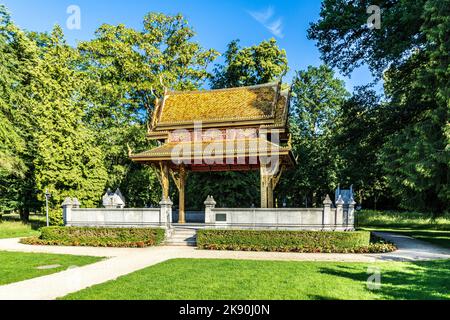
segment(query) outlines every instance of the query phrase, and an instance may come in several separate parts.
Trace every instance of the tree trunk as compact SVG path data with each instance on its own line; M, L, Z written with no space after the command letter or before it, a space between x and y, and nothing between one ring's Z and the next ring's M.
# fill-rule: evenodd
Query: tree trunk
M20 211L20 218L23 222L28 223L29 221L30 212L28 208L26 208Z

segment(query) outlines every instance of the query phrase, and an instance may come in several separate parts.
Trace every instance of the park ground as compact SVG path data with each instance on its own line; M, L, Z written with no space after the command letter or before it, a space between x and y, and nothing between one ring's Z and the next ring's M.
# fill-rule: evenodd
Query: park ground
M349 262L303 261L259 261L258 260L174 258L146 267L140 268L116 278L61 297L65 299L242 299L365 299L450 299L450 260L386 262L375 261ZM74 266L82 266L97 262L102 257L85 257L36 253L0 252L0 290L2 285L55 273ZM431 220L415 214L385 213L372 213L372 215L360 217L359 227L370 230L389 231L413 237L442 248L450 248L450 220L446 218ZM34 217L32 224L24 225L17 221L5 221L0 226L0 239L29 236L38 234L37 228L43 221ZM367 284L370 273L380 272L381 287L369 288ZM37 269L38 266L59 265L53 269Z
M424 241L447 248L450 248L450 217L448 214L434 219L429 215L416 212L397 212L393 211L389 212L367 210L362 212L358 216L358 227L362 230L388 232L392 232L412 237L416 239Z
M450 299L450 261L390 262L373 264L359 263L268 261L221 260L189 259L176 259L167 261L122 277L117 280L108 282L68 295L64 299L87 300L105 299L110 300L136 299L157 300L206 300L210 299L227 300L262 300L266 299L287 300L311 300L408 299ZM376 287L372 290L367 287L368 267L379 268L382 279L380 290Z

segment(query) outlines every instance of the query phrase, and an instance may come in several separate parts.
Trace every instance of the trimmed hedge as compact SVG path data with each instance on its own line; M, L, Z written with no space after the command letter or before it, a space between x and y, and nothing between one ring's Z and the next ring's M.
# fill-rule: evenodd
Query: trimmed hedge
M103 227L99 228L89 227L45 227L41 229L41 237L23 239L23 243L27 244L42 245L82 246L107 247L145 247L158 245L164 240L165 230L158 228L107 228Z
M286 252L321 253L359 253L382 252L389 252L396 249L391 244L383 243L370 244L371 233L366 231L346 232L310 231L264 231L242 230L197 230L197 244L199 248L211 250L261 251Z

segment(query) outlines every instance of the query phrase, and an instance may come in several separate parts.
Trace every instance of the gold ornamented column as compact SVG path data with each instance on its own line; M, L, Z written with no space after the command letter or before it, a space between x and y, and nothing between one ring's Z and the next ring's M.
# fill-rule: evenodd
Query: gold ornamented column
M163 196L164 199L169 199L169 168L167 163L165 162L161 163L160 164L160 169L161 181Z
M261 199L261 208L268 208L268 200L269 196L268 193L269 191L270 177L267 173L264 165L261 165L260 173L261 189L260 187Z
M187 223L186 222L185 217L185 189L187 174L185 165L182 163L179 167L179 171L177 172L172 171L174 170L170 170L170 173L177 187L179 194L179 219L178 223L183 224Z
M179 191L179 222L180 224L184 224L186 223L185 216L185 194L186 174L186 170L184 164L180 165L179 182L180 186Z
M278 184L282 174L284 170L284 166L280 167L278 162L273 166L266 166L263 164L261 164L260 168L261 175L260 180L261 178L261 208L274 208L274 198L273 196L274 190Z

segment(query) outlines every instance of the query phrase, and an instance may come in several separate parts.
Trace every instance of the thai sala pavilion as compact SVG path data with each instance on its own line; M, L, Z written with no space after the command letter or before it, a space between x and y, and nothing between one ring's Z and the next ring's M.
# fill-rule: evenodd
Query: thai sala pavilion
M78 199L66 198L62 206L65 226L110 227L160 227L165 229L167 238L176 243L180 237L187 241L186 232L191 236L195 236L195 228L216 228L296 230L354 230L355 201L353 199L353 190L337 190L334 205L329 196L325 197L322 208L274 208L273 192L278 183L283 172L296 164L291 148L288 120L290 96L290 90L282 90L281 83L271 83L256 86L206 91L176 92L166 90L162 99L157 100L149 128L148 137L157 142L157 147L135 155L130 149L130 158L137 163L153 166L157 171L162 188L163 197L159 208L126 208L124 198L118 190L115 194L107 192L104 197L104 208L81 208ZM248 171L255 170L260 171L261 189L261 208L218 208L213 197L209 195L204 204L204 212L198 215L205 218L198 224L186 224L185 199L185 189L188 173L220 171ZM178 225L173 222L172 202L169 198L169 179L173 179L179 192ZM216 197L220 197L221 190L217 190Z
M158 146L151 150L136 154L130 153L130 158L135 162L152 166L157 169L163 192L163 199L169 199L169 180L171 176L179 192L179 223L185 223L185 188L188 172L235 171L259 170L261 179L261 208L274 208L273 192L284 170L295 165L295 161L292 151L288 126L288 119L290 99L290 89L282 90L281 82L253 86L205 91L196 91L178 92L166 90L162 99L157 99L148 134L149 139L157 141Z

